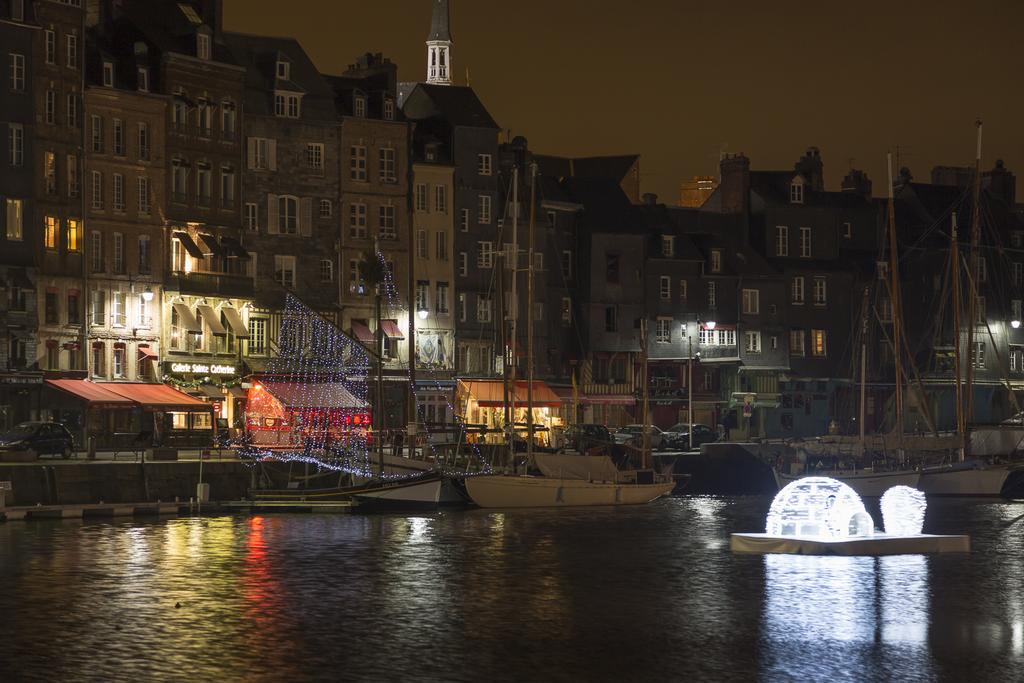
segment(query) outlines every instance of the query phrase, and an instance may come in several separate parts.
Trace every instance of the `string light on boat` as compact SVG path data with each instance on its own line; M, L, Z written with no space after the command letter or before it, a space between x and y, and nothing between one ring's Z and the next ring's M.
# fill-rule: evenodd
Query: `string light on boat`
M874 525L857 493L849 486L835 479L824 477L808 477L790 483L777 494L771 505L766 522L766 534L777 536L836 540L854 537L869 537L873 535Z
M920 535L922 531L924 518L927 505L924 493L916 489L906 486L896 486L887 490L881 498L880 504L884 528L886 535L903 536Z

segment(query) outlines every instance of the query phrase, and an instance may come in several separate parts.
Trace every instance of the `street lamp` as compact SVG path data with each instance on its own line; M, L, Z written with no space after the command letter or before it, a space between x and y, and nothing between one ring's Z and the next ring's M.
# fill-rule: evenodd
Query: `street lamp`
M717 324L716 321L706 321L704 324L706 328L707 329L712 331L715 330Z
M154 294L150 286L147 285L146 289L142 292L141 296L144 301L148 303L152 301L154 297Z
M417 314L420 320L425 320L428 316L428 311L424 308L422 308L418 310Z
M1013 329L1019 329L1021 326L1021 322L1022 321L1014 319L1016 320L1012 320L1010 324Z

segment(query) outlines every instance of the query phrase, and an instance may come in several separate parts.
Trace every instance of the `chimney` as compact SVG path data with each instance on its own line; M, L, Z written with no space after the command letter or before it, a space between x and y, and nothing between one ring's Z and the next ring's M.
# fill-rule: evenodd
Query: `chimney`
M807 181L811 189L819 192L824 190L823 162L821 157L819 148L811 145L795 166L795 170L802 175Z
M856 193L870 199L872 195L872 183L865 172L857 169L852 169L844 178L841 185L841 192Z
M1015 174L1006 169L1003 159L996 160L994 168L983 176L983 181L988 188L990 193L1001 198L1006 202L1008 206L1013 207L1016 202L1016 179Z
M720 163L720 173L721 177L720 188L722 200L722 211L726 213L747 214L749 210L750 168L749 159L741 153L737 155L729 155L723 158Z
M642 198L643 204L650 207L656 206L658 202L658 195L654 193L643 193Z
M223 29L223 0L199 0L202 19L212 30L215 39L219 37Z

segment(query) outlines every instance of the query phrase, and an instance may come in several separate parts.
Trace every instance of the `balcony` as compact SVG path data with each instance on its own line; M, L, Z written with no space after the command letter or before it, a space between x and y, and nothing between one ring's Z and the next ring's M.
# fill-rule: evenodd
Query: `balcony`
M172 272L167 274L164 281L165 287L171 290L187 294L210 295L229 297L252 297L254 293L254 282L251 277L243 275L197 272L186 273L182 272Z

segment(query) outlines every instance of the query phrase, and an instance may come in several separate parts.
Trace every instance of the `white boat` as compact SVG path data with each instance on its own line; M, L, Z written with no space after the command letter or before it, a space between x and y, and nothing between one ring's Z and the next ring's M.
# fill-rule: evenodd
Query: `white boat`
M352 492L351 496L360 506L402 508L434 508L442 506L454 506L465 505L467 501L465 496L450 477L438 474L428 474L421 478L391 483L385 483L379 486Z
M863 470L856 472L830 472L826 473L828 477L835 479L849 486L859 495L863 497L881 497L890 487L902 485L917 489L922 474L915 470L910 470L887 472L872 472ZM780 490L789 484L805 477L805 474L797 475L784 474L774 469L776 482Z
M670 493L676 484L672 478L649 471L618 471L608 456L552 455L536 455L535 460L543 476L480 475L467 477L465 481L468 494L474 503L483 508L514 508L636 505L649 503Z
M1012 469L1004 465L988 465L981 462L969 462L925 467L922 471L918 489L930 496L978 496L999 497Z

